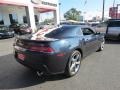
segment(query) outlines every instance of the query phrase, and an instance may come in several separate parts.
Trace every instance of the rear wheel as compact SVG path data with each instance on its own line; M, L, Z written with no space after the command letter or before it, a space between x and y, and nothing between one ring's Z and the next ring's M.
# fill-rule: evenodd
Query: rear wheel
M70 77L76 75L80 68L81 62L81 54L78 50L74 50L76 51L73 51L71 55L67 64L66 70L65 74Z
M119 38L120 41L120 33L118 38Z

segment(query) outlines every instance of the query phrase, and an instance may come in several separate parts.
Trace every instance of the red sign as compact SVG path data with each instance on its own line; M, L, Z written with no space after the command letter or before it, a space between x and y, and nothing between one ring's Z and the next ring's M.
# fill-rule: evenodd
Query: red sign
M118 7L111 7L109 10L109 17L111 17L113 19L120 19L120 13L118 13Z
M117 18L117 16L118 12L117 14L118 8L116 7L111 7L109 10L109 15L112 19Z

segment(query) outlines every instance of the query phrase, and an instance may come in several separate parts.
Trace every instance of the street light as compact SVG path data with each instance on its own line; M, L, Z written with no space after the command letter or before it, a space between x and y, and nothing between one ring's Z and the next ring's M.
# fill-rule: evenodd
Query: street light
M103 5L102 16L102 21L104 21L104 14L105 4L105 0L103 0Z

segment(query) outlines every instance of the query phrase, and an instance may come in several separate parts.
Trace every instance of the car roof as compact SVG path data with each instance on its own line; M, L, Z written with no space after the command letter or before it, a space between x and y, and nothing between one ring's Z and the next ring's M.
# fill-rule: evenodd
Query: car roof
M86 28L90 28L90 26L86 25L61 25L59 26L66 27L75 27Z
M107 21L120 21L120 19L110 19Z

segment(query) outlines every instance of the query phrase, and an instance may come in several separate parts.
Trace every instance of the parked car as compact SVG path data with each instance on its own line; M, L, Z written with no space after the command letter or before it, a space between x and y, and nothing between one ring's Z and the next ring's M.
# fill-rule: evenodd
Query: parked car
M18 30L19 24L15 23L13 25L12 23L9 27L9 28L14 30L15 34L18 34Z
M108 24L105 37L107 39L118 40L119 39L120 41L120 19L110 19L108 22Z
M98 23L93 23L89 25L91 25L91 27L96 27L100 24Z
M36 26L37 30L43 29L44 27L44 25L38 24Z
M31 26L30 28L27 24L20 24L19 29L19 34L22 35L27 34L31 34L32 32Z
M9 26L11 27L9 28L12 28L15 32L15 33L19 35L30 34L32 33L32 29L26 24L13 24Z
M42 24L38 24L36 25L37 31L38 31L42 29L49 29L55 27L55 25L46 25Z
M100 32L105 34L107 29L108 22L106 21L101 23L100 23L94 27L96 31L96 32Z
M104 46L104 35L99 33L97 33L89 27L77 25L64 25L59 27L58 27L48 30L42 31L42 30L36 33L36 34L24 36L17 37L15 41L14 46L15 51L14 55L17 61L22 64L37 71L42 72L46 72L49 74L58 74L63 73L67 75L68 76L74 76L79 71L82 59L91 53L97 51L102 51Z
M10 29L6 26L0 26L0 38L5 38L14 37L14 31Z

